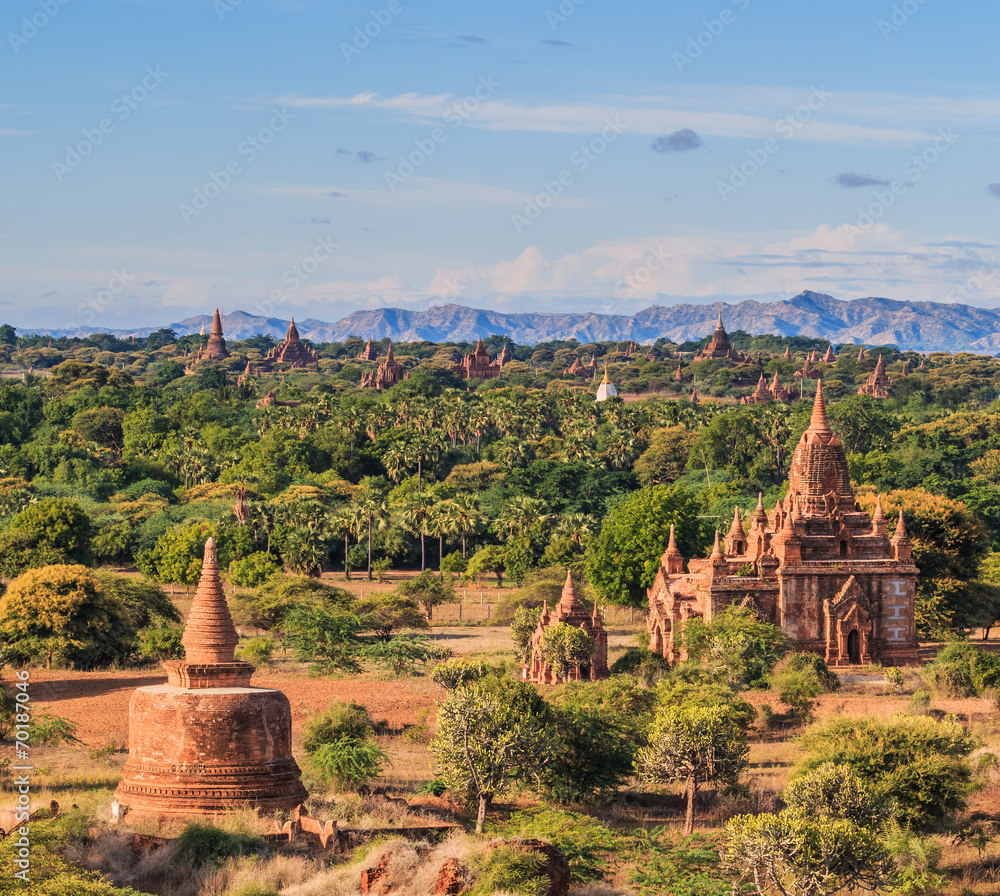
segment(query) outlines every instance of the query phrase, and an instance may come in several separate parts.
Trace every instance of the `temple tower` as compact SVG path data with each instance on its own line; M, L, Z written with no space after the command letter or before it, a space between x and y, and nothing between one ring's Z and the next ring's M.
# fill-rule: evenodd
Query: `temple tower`
M289 810L303 803L308 795L301 782L299 768L291 753L291 711L288 699L279 690L251 687L252 666L233 659L238 639L222 590L214 542L207 540L201 578L183 633L186 660L165 661L168 683L136 689L129 706L129 757L115 793L114 812L156 817L210 816L251 807L267 812Z

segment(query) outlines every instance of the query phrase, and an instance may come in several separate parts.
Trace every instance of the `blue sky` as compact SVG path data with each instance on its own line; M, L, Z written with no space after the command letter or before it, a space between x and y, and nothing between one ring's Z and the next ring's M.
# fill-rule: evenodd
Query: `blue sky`
M655 303L745 296L783 298L809 288L845 299L868 296L1000 306L1000 104L995 44L1000 12L997 3L926 1L807 4L790 0L697 0L681 3L548 0L463 4L418 0L8 0L0 13L0 318L21 326L125 326L166 323L214 308L333 320L361 307L420 307L447 302L515 310L630 312Z

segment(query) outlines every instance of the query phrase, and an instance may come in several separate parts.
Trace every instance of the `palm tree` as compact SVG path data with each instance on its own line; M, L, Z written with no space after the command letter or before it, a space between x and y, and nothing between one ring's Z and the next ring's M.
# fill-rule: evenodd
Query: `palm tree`
M496 521L496 527L510 538L514 538L522 535L538 522L548 519L547 506L543 500L522 495L512 498L508 503L502 514Z
M353 531L353 516L350 505L344 505L327 516L326 524L332 537L338 538L343 537L344 541L344 570L345 580L350 580L350 569L348 560L349 548L349 538Z
M462 554L464 560L467 556L467 536L480 534L485 529L487 520L485 516L481 511L475 496L468 494L459 494L450 502L454 507L454 512L457 525L457 532L461 535L462 543Z
M555 528L555 534L560 537L567 537L577 545L582 545L584 540L592 535L597 521L593 515L579 513L574 513L561 517Z
M421 573L426 570L425 537L428 533L428 518L431 514L435 503L432 498L420 495L407 501L399 508L398 515L399 523L403 529L413 535L419 536L421 548Z
M389 514L388 504L380 493L366 489L357 496L350 506L350 514L353 532L359 539L367 533L368 559L367 575L368 581L372 581L372 550L373 532L383 530L388 526Z

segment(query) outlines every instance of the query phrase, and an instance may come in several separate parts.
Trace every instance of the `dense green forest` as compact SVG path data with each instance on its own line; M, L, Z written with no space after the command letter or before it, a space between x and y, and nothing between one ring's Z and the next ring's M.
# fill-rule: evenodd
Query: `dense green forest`
M761 492L768 508L783 494L792 451L807 423L817 381L795 377L808 351L825 350L826 342L733 333L729 339L755 359L745 364L690 360L705 342L640 348L612 344L516 346L501 379L462 381L451 369L470 346L417 343L394 347L409 377L382 393L357 387L362 371L375 365L355 360L363 341L318 346L318 368L239 376L274 345L268 336L232 343L229 361L190 363L207 338L160 330L143 339L20 337L7 326L0 328L7 377L0 386L0 574L10 579L28 569L63 562L137 568L161 583L193 584L203 544L213 534L233 584L258 585L275 568L312 576L326 568L366 574L390 567L425 568L519 583L533 570L562 564L596 570L616 563L611 528L648 532L640 562L609 577L589 575L602 600L639 605L661 545L656 536L664 520L684 518L681 549L689 557L704 551L716 528L727 528L735 507L750 510ZM870 350L859 362L857 347L844 346L833 364L816 363L863 505L882 492L886 509L904 509L921 570L919 619L926 635L987 629L999 615L1000 481L1000 363L990 357ZM739 405L737 399L774 372L794 393L791 404ZM593 357L630 400L594 401L598 376L571 377L566 369ZM856 394L881 353L895 382L893 397L882 401ZM278 400L263 408L257 402L272 391ZM494 356L505 340L484 340Z

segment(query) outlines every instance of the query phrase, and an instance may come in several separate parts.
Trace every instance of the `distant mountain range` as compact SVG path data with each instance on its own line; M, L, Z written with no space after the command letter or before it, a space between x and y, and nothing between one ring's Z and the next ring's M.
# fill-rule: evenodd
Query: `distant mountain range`
M751 333L824 338L836 344L894 345L907 350L992 353L1000 352L1000 309L985 309L955 304L895 301L878 297L841 301L827 295L807 291L791 299L767 303L751 300L730 304L652 306L631 316L589 313L506 313L451 304L422 310L384 309L356 312L334 323L308 319L296 321L301 337L316 342L344 342L349 336L397 341L466 342L495 334L508 336L518 344L530 345L545 341L575 339L581 343L630 340L648 344L663 336L677 343L699 339L711 333L721 310L727 331L744 330ZM281 340L289 321L235 311L224 316L225 336L233 341L264 333ZM33 330L52 335L88 335L107 331L122 337L148 335L156 326L128 330L81 328L74 330ZM168 325L180 335L210 331L210 313Z

